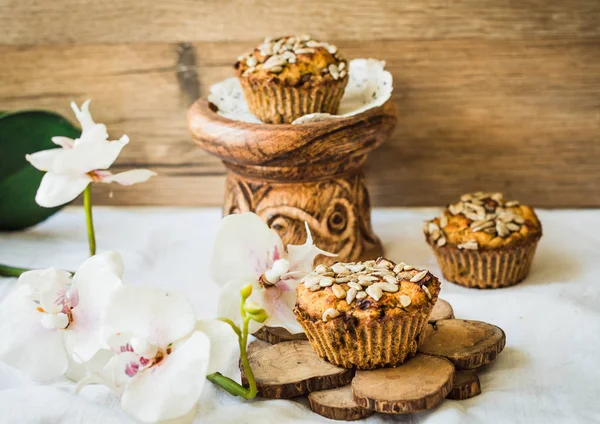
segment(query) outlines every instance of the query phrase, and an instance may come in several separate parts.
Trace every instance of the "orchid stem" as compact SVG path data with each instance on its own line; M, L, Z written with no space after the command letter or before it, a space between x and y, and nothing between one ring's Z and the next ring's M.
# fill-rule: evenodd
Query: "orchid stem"
M91 190L92 184L90 183L84 191L83 195L84 206L86 217L87 230L88 234L89 246L90 256L94 256L96 253L96 244L92 213L92 207Z
M242 294L241 313L243 320L242 330L231 320L226 318L218 318L218 320L228 324L238 336L238 340L241 360L245 376L248 382L249 388L245 387L218 372L213 373L207 376L208 380L222 388L232 395L241 397L248 400L253 399L257 394L257 386L255 378L249 362L247 353L248 327L252 317L246 314L244 307L247 297Z
M29 269L16 267L12 267L7 265L0 264L0 276L9 277L18 277L23 273L27 271L29 271Z

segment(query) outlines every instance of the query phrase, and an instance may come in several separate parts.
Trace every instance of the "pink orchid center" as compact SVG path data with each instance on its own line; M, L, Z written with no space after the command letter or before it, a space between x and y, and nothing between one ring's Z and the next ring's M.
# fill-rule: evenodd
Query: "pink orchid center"
M120 353L131 352L136 354L137 358L126 363L125 366L124 371L127 376L133 377L144 370L160 364L166 357L172 353L172 348L170 343L165 349L161 348L156 344L142 338L134 337L125 345L120 346Z
M69 290L63 288L56 293L55 297L47 311L40 303L40 301L35 300L36 310L42 314L41 319L41 323L43 327L50 330L61 329L66 329L73 320L72 309L77 306L79 302L79 298L77 290L74 287Z

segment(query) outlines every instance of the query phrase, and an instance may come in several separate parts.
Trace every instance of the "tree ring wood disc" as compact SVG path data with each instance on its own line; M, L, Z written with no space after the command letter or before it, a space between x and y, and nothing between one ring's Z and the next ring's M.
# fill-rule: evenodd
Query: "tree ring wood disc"
M276 344L287 341L302 340L308 340L306 334L302 333L292 334L286 329L282 327L270 327L264 326L252 335L253 336L268 343L272 344Z
M451 319L438 321L433 325L428 326L424 340L418 351L422 353L443 357L449 360L459 369L474 369L486 364L495 359L505 346L506 340L504 331L498 327L484 322L476 321Z
M282 399L295 397L309 392L330 389L340 387L350 383L354 374L354 370L337 367L323 360L317 355L308 341L291 341L277 344L257 351L248 358L257 383L259 396L266 398ZM242 368L242 383L247 386L247 380Z
M264 341L257 339L258 340L254 340L248 344L246 351L248 356L249 357L258 352L262 350L272 346L272 345Z
M351 421L365 418L373 414L373 411L363 408L357 404L353 397L351 385L348 385L340 388L313 392L309 394L308 398L311 410L316 413L329 419Z
M447 397L448 399L459 400L463 400L471 398L481 394L481 388L479 379L476 370L456 370L455 377L452 389Z
M454 375L454 366L447 359L426 355L418 354L401 365L394 368L384 368L367 371L357 371L356 375L352 382L353 397L360 406L374 411L391 414L410 413L433 408L444 400L452 388Z
M446 301L442 299L438 298L438 299L433 308L428 319L428 323L434 323L441 320L449 319L453 319L454 315L452 306Z

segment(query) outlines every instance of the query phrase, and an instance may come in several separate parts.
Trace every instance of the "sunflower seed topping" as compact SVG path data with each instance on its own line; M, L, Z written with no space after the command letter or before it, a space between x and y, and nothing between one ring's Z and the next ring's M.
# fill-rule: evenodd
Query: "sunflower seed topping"
M358 293L358 290L355 288L350 288L346 293L346 301L348 305L350 305L356 297ZM363 292L361 291L361 293L365 293Z
M332 66L332 70L325 66L323 75L330 72L332 79L344 78L347 72L347 65L344 59L340 57L337 47L331 44L315 40L309 35L303 35L301 36L292 36L275 39L269 37L265 38L262 44L254 51L238 57L239 62L245 62L248 69L245 70L242 75L247 75L255 71L257 66L262 64L262 68L272 73L280 73L287 66L298 62L298 55L316 54L317 49L322 49L328 52L332 57L335 62L327 64ZM260 54L260 58L253 55L256 51ZM330 58L327 62L331 62Z
M346 297L346 290L339 285L338 284L334 284L332 287L332 290L334 294L338 299L342 299Z
M383 291L380 287L372 285L368 287L367 287L365 291L372 298L376 301L378 301L383 295Z
M334 273L339 274L350 274L350 270L347 268L342 264L338 262L333 265L332 265L331 269Z
M430 300L432 299L432 296L427 286L423 285L421 287L425 294L429 301Z
M367 295L368 294L364 291L359 291L356 295L356 299L360 300L365 298Z
M315 272L319 274L321 274L325 273L329 271L329 268L326 266L322 264L320 264L315 268Z
M352 282L348 283L348 286L357 290L358 291L364 290L363 289L363 287L359 284L355 282Z
M381 288L382 291L387 292L394 293L398 291L399 289L398 285L391 283L386 283L376 283L372 286L376 286L380 288Z
M511 209L520 205L519 201L506 201L501 193L476 192L462 195L459 202L449 205L447 209L450 215L443 213L439 218L439 233L434 221L426 221L424 231L430 243L441 247L447 243L447 234L442 230L449 224L449 216L462 215L471 221L468 226L473 233L480 232L503 238L509 237L512 233L521 231L521 226L525 225L525 218L520 214L519 210ZM474 243L466 242L461 245L463 249L475 249Z
M401 295L399 299L400 303L402 307L405 307L409 306L412 302L410 297L406 295Z
M329 321L328 320L336 318L340 316L340 312L337 310L333 308L328 308L330 309L325 310L322 316L322 320L325 322Z
M478 244L476 240L470 240L466 242L460 244L459 243L457 247L460 249L474 250L478 250Z
M322 287L328 287L333 285L334 281L335 280L331 277L322 277L320 280L319 285Z
M429 271L427 270L423 270L414 275L409 281L413 283L419 282L420 281L427 275Z

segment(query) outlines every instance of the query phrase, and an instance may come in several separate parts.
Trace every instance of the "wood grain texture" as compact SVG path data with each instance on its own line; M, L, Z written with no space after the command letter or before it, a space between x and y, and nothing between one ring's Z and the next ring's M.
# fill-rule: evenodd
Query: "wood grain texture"
M600 81L600 38L590 39L578 35L569 40L516 39L422 40L386 40L351 42L332 38L348 58L369 56L385 58L395 82L394 100L399 110L399 122L392 140L371 154L366 165L367 186L374 206L440 205L451 201L464 191L503 191L509 196L540 207L600 207ZM106 204L222 205L226 173L218 160L194 146L186 127L186 110L195 95L206 96L211 84L233 74L230 66L237 55L253 46L253 42L183 43L26 46L0 46L0 76L0 110L23 108L47 108L71 117L68 101L92 98L92 111L99 122L106 122L113 137L126 132L132 139L117 163L119 170L141 165L158 170L161 176L133 189L114 185L97 187L95 201Z
M439 356L450 360L458 370L474 369L491 362L499 355L506 345L506 337L504 331L497 326L483 322L470 320L449 319L438 321L434 324L428 326L425 334L424 341L419 347L418 351L423 354Z
M347 385L351 382L355 370L337 367L319 358L308 341L289 341L277 344L255 352L249 359L250 365L254 373L258 389L258 395L264 398L279 399L286 399L296 397L314 391L326 390ZM247 379L242 370L242 383L247 385Z
M452 389L447 396L448 399L457 400L465 400L477 396L481 393L481 387L479 378L477 374L476 370L459 370L455 372L455 376Z
M254 212L279 234L284 245L300 245L306 241L306 225L310 228L315 244L326 251L337 253L338 257L321 257L321 263L330 264L337 261L351 262L381 256L383 252L381 244L371 228L369 197L364 184L363 167L367 154L378 147L388 139L397 122L397 108L391 100L381 106L353 116L317 122L309 122L299 125L277 124L258 124L232 121L219 116L205 99L199 99L188 111L188 125L194 139L201 148L222 159L228 170L225 199L223 210L224 215L236 213Z
M351 386L349 385L342 387L323 391L311 392L308 397L309 404L312 411L320 415L330 419L344 421L353 421L365 418L373 414L374 412L359 406L354 399Z
M240 41L255 40L266 36L308 32L325 39L427 39L470 38L503 39L527 36L537 38L555 38L568 36L591 37L600 35L600 6L596 0L522 0L518 2L502 2L491 0L418 0L406 1L384 0L359 0L341 3L332 1L306 0L297 3L291 2L260 0L252 1L238 0L216 1L172 0L164 3L151 0L108 0L101 2L90 0L57 0L53 1L19 0L1 0L0 5L0 27L2 31L1 43L22 44L81 44L106 43L204 41L233 40Z
M369 371L357 371L355 377L352 381L352 390L354 399L358 405L364 408L387 414L402 414L411 413L433 408L443 401L452 388L454 375L454 366L447 359L418 354L403 364L393 368L382 368Z

